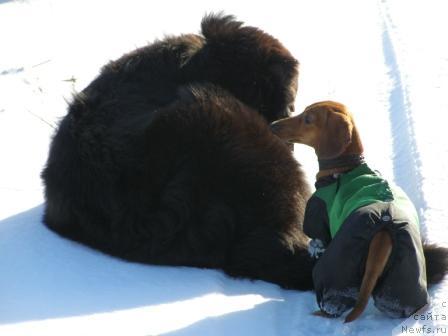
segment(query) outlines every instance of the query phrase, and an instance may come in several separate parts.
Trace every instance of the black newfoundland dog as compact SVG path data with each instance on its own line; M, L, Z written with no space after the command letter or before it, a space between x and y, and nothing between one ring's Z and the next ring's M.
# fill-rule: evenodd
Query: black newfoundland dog
M229 16L211 15L203 18L201 35L185 35L165 39L136 50L105 66L98 77L73 100L53 139L47 164L42 174L46 189L46 206L44 221L49 228L64 236L126 260L163 265L180 265L222 269L230 275L266 280L287 288L310 289L312 262L306 250L307 239L301 229L305 205L310 193L302 172L287 146L271 133L269 122L289 116L294 101L297 87L298 63L277 40L258 29L244 26Z

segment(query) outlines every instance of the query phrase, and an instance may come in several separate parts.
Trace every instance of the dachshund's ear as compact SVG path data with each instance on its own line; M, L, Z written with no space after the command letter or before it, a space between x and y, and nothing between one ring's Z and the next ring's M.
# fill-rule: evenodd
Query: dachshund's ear
M353 124L349 117L341 113L327 113L326 126L323 128L319 145L317 149L317 154L320 159L332 159L341 155L352 141Z

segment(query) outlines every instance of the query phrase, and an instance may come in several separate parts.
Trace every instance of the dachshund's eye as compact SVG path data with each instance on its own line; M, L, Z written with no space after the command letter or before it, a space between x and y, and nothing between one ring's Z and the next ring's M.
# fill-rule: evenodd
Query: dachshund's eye
M305 125L306 124L308 125L312 123L312 119L310 115L305 115L304 118Z

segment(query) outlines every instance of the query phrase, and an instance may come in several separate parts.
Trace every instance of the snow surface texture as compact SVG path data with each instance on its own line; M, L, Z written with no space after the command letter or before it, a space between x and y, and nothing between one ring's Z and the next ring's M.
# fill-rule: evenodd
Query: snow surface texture
M217 271L177 267L157 267L123 262L61 238L46 229L41 223L43 196L39 175L45 160L54 125L66 112L66 100L70 100L72 91L81 91L95 76L102 65L128 51L167 34L197 32L202 15L206 12L224 10L251 25L260 27L280 39L301 62L300 88L296 104L297 111L318 100L330 99L342 101L353 111L363 139L369 164L402 187L416 203L422 222L422 230L430 241L448 245L447 225L448 155L446 124L448 77L447 10L445 1L289 1L243 2L238 0L216 1L108 1L58 0L10 1L0 0L0 325L0 335L389 335L402 321L385 318L370 304L363 316L352 324L344 325L341 319L329 320L310 315L317 307L313 292L287 291L269 283L232 279ZM296 155L303 162L311 183L317 167L313 151L303 146L296 146ZM447 281L431 289L434 310L448 301L448 285ZM441 326L447 321L433 321L433 325Z

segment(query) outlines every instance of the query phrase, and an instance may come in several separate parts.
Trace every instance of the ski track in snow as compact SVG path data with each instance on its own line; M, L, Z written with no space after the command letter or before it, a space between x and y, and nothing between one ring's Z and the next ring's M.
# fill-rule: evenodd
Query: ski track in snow
M425 230L424 213L427 208L427 203L424 196L422 185L423 177L421 171L421 161L419 151L416 140L412 112L412 106L408 97L408 91L402 75L396 53L394 48L393 29L393 22L387 7L386 1L382 0L379 5L382 18L383 33L382 38L384 58L389 70L389 74L392 81L392 87L389 96L389 104L390 124L392 132L392 140L394 153L393 162L394 177L396 184L400 186L407 194L411 199L416 207L422 222L421 224L422 234Z

